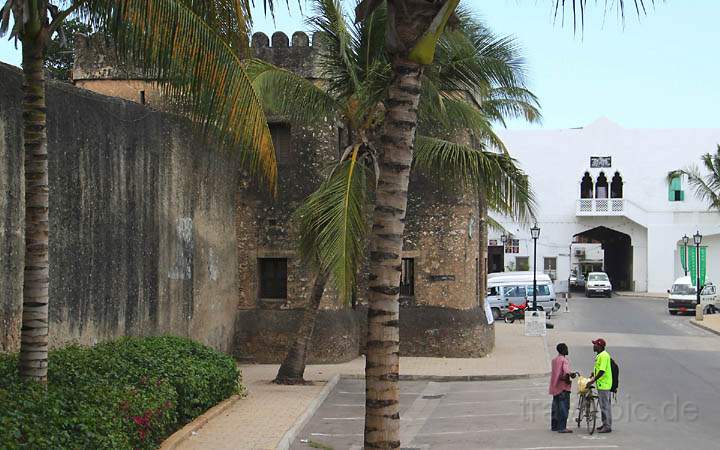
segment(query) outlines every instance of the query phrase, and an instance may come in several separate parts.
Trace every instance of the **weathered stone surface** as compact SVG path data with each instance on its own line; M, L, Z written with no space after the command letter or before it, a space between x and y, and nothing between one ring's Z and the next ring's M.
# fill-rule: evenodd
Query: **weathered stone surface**
M280 311L256 309L239 312L237 316L237 331L234 354L237 358L258 363L280 363L285 356L302 315L302 310L297 309ZM314 330L307 363L336 363L350 361L358 356L360 330L356 314L350 308L341 310L323 310L319 312Z
M64 84L50 82L47 89L50 186L50 344L56 346L72 341L88 344L124 335L172 334L188 336L229 353L233 339L237 296L237 255L234 243L236 191L239 180L239 164L226 155L209 151L208 144L194 138L187 123L169 115L147 109L141 105L99 95ZM22 193L21 75L18 69L0 63L0 186L6 194L0 197L0 211L4 222L0 230L0 311L0 351L17 349L21 303L24 200Z

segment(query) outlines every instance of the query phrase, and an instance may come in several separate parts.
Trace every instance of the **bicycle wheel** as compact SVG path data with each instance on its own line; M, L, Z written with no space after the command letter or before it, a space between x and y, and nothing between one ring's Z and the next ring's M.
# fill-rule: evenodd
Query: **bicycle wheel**
M596 428L597 415L598 411L598 407L597 398L593 397L594 398L588 400L587 405L587 413L586 417L587 423L587 428L590 435L592 435Z
M575 420L577 424L577 427L580 428L582 423L583 409L584 402L583 401L583 396L580 396L579 398L577 410L578 410L578 415L576 419Z

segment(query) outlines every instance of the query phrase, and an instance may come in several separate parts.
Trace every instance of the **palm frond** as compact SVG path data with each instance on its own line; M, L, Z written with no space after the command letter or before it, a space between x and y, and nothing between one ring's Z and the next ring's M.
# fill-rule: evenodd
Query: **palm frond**
M701 158L704 168L707 174L703 175L697 166L671 172L668 175L668 183L674 178L681 175L686 175L689 184L695 192L695 196L702 201L707 203L710 209L720 210L720 147L719 145L716 154L705 153Z
M334 97L349 98L355 93L360 82L357 75L357 55L355 51L357 44L352 33L348 27L341 3L337 0L314 0L315 15L309 18L308 22L314 32L319 33L318 63L320 68L320 76L327 81L327 89Z
M86 0L79 12L81 17L99 29L105 28L117 44L120 55L143 69L155 78L169 97L180 106L180 110L198 125L203 133L215 135L224 147L240 151L243 158L253 172L259 172L269 183L271 190L275 190L277 167L271 136L261 104L243 68L241 57L231 45L203 17L212 13L211 9L198 6L189 0L125 0L121 2L102 0ZM243 8L236 5L236 0L214 0L216 4L224 4L224 22L234 21L236 27L247 18L239 16L231 20L230 13L242 14ZM234 26L226 25L228 31Z
M418 129L423 134L452 140L456 140L458 135L465 135L472 140L486 146L496 148L506 153L508 148L496 134L488 117L465 97L463 93L441 93L437 99L433 99L441 105L428 116L422 114L432 107L424 106L420 108L420 113Z
M505 154L479 150L472 147L458 144L448 141L419 135L416 139L413 164L419 170L444 186L451 187L470 188L483 194L491 210L516 218L520 221L526 221L534 216L535 205L534 196L530 187L527 175L517 167L515 160Z
M501 87L491 89L487 97L483 99L480 108L489 119L500 123L505 127L507 119L516 119L520 118L532 123L539 123L543 120L541 115L539 101L535 95L527 89L520 87Z
M573 30L577 32L578 24L578 19L580 22L579 27L584 30L584 21L588 3L594 4L601 3L597 0L587 1L589 0L555 0L555 19L561 14L561 19L564 23L564 14L566 6L571 9L573 25ZM647 10L646 5L654 5L655 0L604 0L604 11L607 12L609 8L614 8L623 23L625 19L625 11L628 4L634 7L636 14L640 16L647 14Z
M262 103L268 113L281 115L292 121L304 124L312 124L335 117L342 108L331 95L311 81L288 70L283 69L258 59L250 59L245 61L245 68L254 88Z
M359 159L360 145L355 145L350 158L340 164L327 181L311 194L294 214L294 220L298 224L299 234L298 250L304 261L317 265L319 270L331 274L342 299L349 300L363 256L368 228L366 217L368 202L368 172Z

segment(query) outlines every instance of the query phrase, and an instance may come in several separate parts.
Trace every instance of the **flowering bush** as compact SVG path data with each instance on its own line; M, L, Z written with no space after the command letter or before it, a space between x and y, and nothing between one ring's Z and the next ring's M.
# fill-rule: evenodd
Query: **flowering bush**
M234 362L230 357L187 339L166 336L145 338L125 338L91 347L72 346L50 352L47 388L35 383L22 383L17 375L17 355L0 354L0 449L36 448L155 449L164 438L214 405L237 392L239 388L239 373Z

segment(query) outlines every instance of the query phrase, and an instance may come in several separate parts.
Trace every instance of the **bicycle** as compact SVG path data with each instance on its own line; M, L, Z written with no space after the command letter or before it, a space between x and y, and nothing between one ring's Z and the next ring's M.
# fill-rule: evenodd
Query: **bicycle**
M578 392L579 396L577 411L578 409L578 415L575 420L579 429L582 425L585 420L587 429L590 435L591 435L595 432L597 419L599 408L599 403L597 391L594 385L592 386L586 386L587 378L580 377L579 383L578 384L579 388Z

